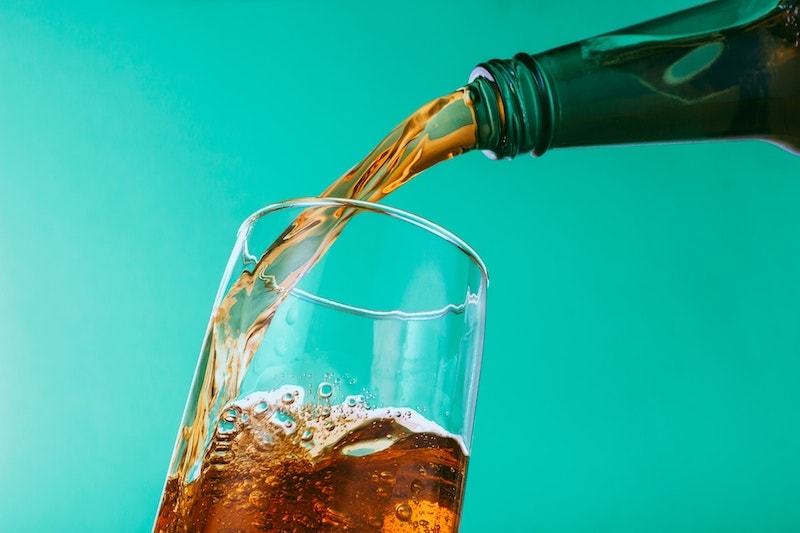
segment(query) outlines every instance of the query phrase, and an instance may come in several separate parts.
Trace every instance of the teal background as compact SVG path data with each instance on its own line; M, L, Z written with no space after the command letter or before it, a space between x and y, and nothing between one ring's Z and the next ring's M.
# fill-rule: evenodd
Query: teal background
M691 1L603 3L500 0L494 2L422 0L386 4L310 0L65 2L1 0L0 16L0 531L149 532L216 288L241 219L267 202L315 194L364 155L387 131L422 103L464 84L473 65L488 58L542 50L691 5ZM800 371L800 209L800 159L768 144L745 142L553 151L540 159L494 162L474 153L437 166L386 202L427 217L455 231L483 254L492 278L481 390L462 531L569 532L771 532L800 530L800 431L797 414Z

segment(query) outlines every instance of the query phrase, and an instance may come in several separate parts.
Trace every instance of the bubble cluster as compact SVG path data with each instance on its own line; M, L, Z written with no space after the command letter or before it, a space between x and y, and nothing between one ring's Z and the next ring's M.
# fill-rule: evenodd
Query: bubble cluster
M466 457L461 440L409 408L369 408L364 393L339 397L339 404L331 401L340 392L334 378L311 386L317 392L306 401L306 387L288 385L272 391L254 393L226 405L222 408L205 456L198 484L203 487L187 500L187 516L191 515L191 499L211 498L220 509L236 510L235 532L281 531L289 524L303 526L297 531L390 531L394 533L452 533L457 522L457 504L463 482ZM205 522L198 522L197 530L208 529Z

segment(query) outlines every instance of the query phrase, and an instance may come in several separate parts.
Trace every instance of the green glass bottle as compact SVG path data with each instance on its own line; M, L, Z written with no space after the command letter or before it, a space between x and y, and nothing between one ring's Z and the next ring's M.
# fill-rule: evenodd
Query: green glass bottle
M475 68L469 87L475 106L479 147L491 157L510 158L527 151L537 156L552 148L615 144L736 139L762 139L800 154L800 0L721 0L535 55L519 54L510 60L492 60Z

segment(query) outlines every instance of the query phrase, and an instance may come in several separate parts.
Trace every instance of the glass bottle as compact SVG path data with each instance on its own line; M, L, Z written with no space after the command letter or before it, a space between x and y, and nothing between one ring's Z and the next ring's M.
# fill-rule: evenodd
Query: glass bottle
M469 85L479 127L478 147L494 158L511 158L525 151L537 156L552 148L615 144L735 139L762 139L800 154L800 0L719 0L657 19L538 54L518 54L511 60L491 60L474 69Z

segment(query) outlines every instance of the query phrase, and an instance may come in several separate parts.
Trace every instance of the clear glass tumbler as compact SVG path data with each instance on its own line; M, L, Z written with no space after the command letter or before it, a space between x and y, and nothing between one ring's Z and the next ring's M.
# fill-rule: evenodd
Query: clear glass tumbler
M326 198L289 201L268 206L245 220L221 283L176 444L154 530L158 532L458 532L474 414L483 340L487 275L483 262L469 246L447 230L417 216L385 206L351 200Z

